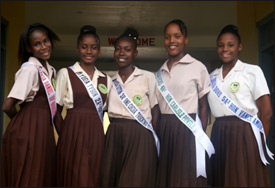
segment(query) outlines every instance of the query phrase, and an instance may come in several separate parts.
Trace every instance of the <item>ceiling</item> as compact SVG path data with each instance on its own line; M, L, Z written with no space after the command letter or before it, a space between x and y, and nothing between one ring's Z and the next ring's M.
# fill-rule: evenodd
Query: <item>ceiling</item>
M215 40L221 28L228 24L236 24L236 1L226 1L222 2L218 1L26 1L26 23L29 24L39 22L48 26L58 34L62 41L56 47L52 59L57 69L73 64L77 60L76 45L76 39L82 26L87 24L95 26L100 37L102 46L100 55L97 66L104 70L113 70L117 68L113 62L113 47L108 44L108 37L114 37L120 35L128 25L136 28L142 37L154 37L156 41L156 45L152 47L138 47L139 53L137 59L137 63L150 70L156 70L168 56L163 47L163 29L166 24L173 19L182 19L187 26L188 30L189 42L187 50L193 55L210 67L212 61L217 61L215 46Z

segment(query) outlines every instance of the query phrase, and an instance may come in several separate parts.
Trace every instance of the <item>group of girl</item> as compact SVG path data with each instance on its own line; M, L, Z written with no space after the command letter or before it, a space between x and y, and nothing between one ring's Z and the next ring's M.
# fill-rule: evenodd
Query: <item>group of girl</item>
M2 186L41 187L47 186L74 187L93 187L97 186L108 187L157 187L248 186L270 186L266 155L272 158L272 154L266 145L265 140L269 130L272 113L269 90L263 73L258 66L244 63L238 59L242 46L237 27L233 25L224 26L217 39L217 53L223 65L209 75L205 65L185 52L185 47L188 42L186 25L180 20L173 20L164 27L164 44L169 56L156 74L139 68L134 65L134 59L138 55L137 42L139 34L134 28L128 28L114 41L114 57L119 69L112 78L97 69L95 63L100 52L100 39L94 26L83 26L77 39L77 48L80 60L70 67L63 68L56 74L55 69L48 63L54 43L59 40L58 36L49 28L41 24L33 24L26 27L20 37L18 58L22 65L15 77L15 83L3 106L3 110L11 119L3 137L1 160ZM205 132L207 125L209 106L215 119L210 140ZM103 114L107 110L110 123L105 137L103 127ZM53 124L59 135L57 146L54 139ZM63 108L67 110L65 120L61 115ZM20 104L20 111L16 110L16 104Z

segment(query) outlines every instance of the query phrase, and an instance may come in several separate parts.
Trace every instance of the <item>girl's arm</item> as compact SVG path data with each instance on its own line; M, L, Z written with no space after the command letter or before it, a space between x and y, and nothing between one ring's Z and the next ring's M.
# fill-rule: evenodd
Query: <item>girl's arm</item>
M9 117L11 120L17 113L16 104L17 104L19 100L14 98L7 98L3 104L2 108L3 110Z
M261 121L262 122L266 137L268 136L268 134L270 127L271 120L272 114L272 109L270 95L263 95L256 100L256 104L259 110L259 118Z
M208 107L207 98L207 94L206 94L201 98L199 100L199 117L201 121L203 128L204 131L206 131L207 124L208 118Z
M54 118L54 122L56 129L57 132L60 136L60 133L62 129L61 125L62 127L63 118L61 112L62 114L63 106L60 106L58 103L57 105L57 109L56 114Z
M152 125L155 131L156 131L157 127L158 122L159 124L160 112L159 105L157 104L151 109L152 119Z

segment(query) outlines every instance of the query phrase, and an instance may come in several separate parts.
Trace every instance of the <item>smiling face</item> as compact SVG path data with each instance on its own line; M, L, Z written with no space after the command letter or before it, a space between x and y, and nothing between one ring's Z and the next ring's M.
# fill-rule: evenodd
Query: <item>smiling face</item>
M238 37L231 33L225 33L221 35L217 41L217 50L219 58L221 59L223 63L236 63L238 59L239 53L242 49L242 46L239 42Z
M182 58L183 57L185 53L184 52L185 46L188 42L188 38L184 36L184 35L181 31L179 26L177 24L171 23L173 24L169 24L166 29L164 35L164 41L165 47L168 53L169 57L177 58L178 60Z
M117 63L120 68L125 68L131 66L133 62L133 59L137 56L138 52L135 48L135 46L132 41L126 38L121 38L117 43L115 47L114 53L114 57Z
M42 63L43 63L50 59L52 46L51 41L50 41L46 32L40 30L36 30L32 32L29 37L29 46L27 46L27 50L32 56L36 58Z
M85 34L79 42L77 48L79 53L80 59L80 63L89 64L94 64L96 60L97 59L100 52L100 50L98 47L97 41L94 35L90 34Z

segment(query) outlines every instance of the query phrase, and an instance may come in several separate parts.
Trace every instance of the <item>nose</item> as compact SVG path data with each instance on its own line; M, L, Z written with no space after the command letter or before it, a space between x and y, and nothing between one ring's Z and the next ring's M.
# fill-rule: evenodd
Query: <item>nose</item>
M124 50L120 49L122 50L119 50L119 55L124 55Z

